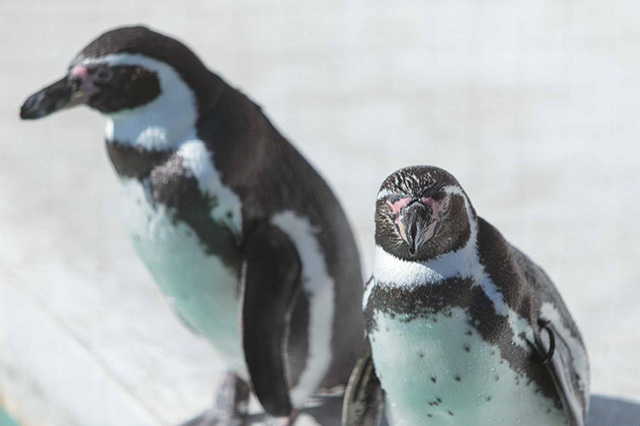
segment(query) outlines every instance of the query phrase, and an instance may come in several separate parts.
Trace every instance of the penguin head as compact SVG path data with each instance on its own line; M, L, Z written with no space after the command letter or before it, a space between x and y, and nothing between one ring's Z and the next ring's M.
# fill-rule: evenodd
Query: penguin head
M376 244L392 255L405 260L420 261L428 261L450 251L459 249L469 240L471 231L471 220L475 220L475 215L466 195L456 179L449 173L442 169L429 166L413 166L396 171L383 182L377 197L375 219L376 228L375 233Z
M38 119L60 110L83 104L108 115L129 114L149 109L162 98L169 100L175 112L185 108L193 111L194 121L199 110L209 107L216 93L215 78L193 52L176 40L141 26L118 28L104 33L90 43L72 60L64 77L29 97L22 106L20 115L22 119ZM172 111L166 111L168 117Z

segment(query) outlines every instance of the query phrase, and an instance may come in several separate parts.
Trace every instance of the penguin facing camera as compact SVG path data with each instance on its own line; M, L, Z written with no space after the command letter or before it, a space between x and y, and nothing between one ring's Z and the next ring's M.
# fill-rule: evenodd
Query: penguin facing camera
M385 406L390 425L538 426L585 425L588 406L590 376L586 350L580 334L559 293L545 272L525 255L507 242L495 228L477 215L468 196L453 175L436 167L419 166L400 169L384 181L377 196L375 219L375 258L374 273L365 290L363 305L368 338L364 355L354 370L345 397L343 423L348 426L378 425Z

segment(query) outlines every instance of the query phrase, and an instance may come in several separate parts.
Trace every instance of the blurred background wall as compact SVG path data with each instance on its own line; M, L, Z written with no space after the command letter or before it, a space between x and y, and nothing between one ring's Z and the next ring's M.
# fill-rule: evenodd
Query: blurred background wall
M382 180L397 168L412 164L436 164L454 173L466 189L480 215L498 227L506 237L544 267L557 284L581 328L591 356L593 391L640 399L640 269L640 147L640 5L634 0L408 0L240 1L35 0L0 2L0 327L0 404L29 424L154 425L176 423L209 406L215 383L223 369L208 345L189 334L175 318L131 247L118 216L117 185L101 139L103 120L98 114L82 108L31 123L18 122L18 108L27 95L64 74L69 61L84 45L104 30L124 24L143 23L184 41L213 69L262 105L274 122L323 174L341 198L356 231L367 273L371 272L374 197Z

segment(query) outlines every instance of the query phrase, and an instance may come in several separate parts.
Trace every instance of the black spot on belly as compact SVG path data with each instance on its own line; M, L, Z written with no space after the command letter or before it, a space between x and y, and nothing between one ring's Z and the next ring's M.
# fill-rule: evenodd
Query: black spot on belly
M461 381L461 377L458 375L457 374L454 378L455 381L459 382Z
M470 352L470 347L469 345L465 345L464 348L464 349L466 352Z
M432 376L431 375L430 380L434 383L436 383L437 379L436 381L436 377Z
M451 411L449 410L447 411L450 416L454 416L454 413Z
M437 406L441 404L442 402L441 398L438 397L437 399L429 402L427 403L431 406Z

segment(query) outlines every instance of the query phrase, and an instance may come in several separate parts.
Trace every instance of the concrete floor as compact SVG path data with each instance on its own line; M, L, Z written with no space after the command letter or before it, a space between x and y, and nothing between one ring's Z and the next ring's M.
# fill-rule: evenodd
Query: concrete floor
M336 189L355 228L368 272L371 266L374 198L381 181L397 168L418 162L442 166L457 175L480 213L547 270L558 285L583 332L591 357L593 391L640 400L640 309L640 195L640 8L635 0L541 0L533 2L509 2L501 0L327 0L322 2L276 1L162 1L112 0L108 2L32 0L0 3L0 134L2 138L0 164L0 402L27 424L75 425L165 425L189 418L209 405L215 383L223 369L207 344L190 335L174 317L130 245L118 215L116 182L101 141L103 119L87 109L78 109L30 124L18 121L18 107L28 94L61 76L71 58L93 37L112 26L142 22L184 40L214 69L257 101Z

